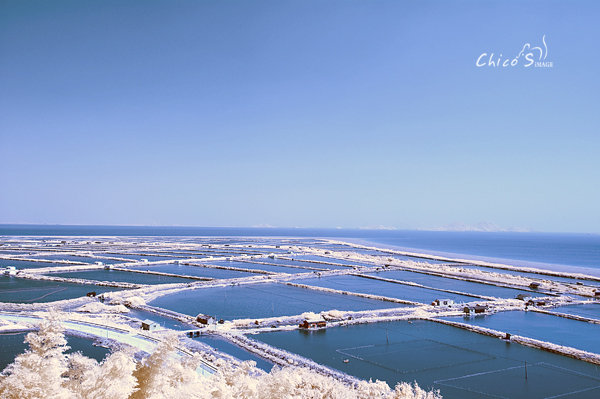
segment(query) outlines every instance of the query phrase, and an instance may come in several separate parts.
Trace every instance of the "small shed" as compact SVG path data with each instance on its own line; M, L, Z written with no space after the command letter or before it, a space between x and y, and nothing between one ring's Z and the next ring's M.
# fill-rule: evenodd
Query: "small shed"
M160 328L160 325L152 320L147 319L141 322L141 329L144 330L148 331L152 331L156 330Z
M527 294L521 293L523 294L518 294L516 297L516 299L523 300L523 301L527 301L531 299L531 296Z
M538 282L533 282L529 284L529 287L533 289L538 289L540 287L540 283Z
M216 321L215 317L209 315L199 314L198 316L197 314L196 320L198 323L207 325L210 324L214 324L217 322Z
M454 301L450 299L437 299L432 303L436 306L452 306L454 303Z
M474 309L475 313L484 313L489 308L485 305L475 305Z
M304 329L319 329L326 328L327 324L328 323L324 320L320 319L306 319L301 323L299 324L299 328Z

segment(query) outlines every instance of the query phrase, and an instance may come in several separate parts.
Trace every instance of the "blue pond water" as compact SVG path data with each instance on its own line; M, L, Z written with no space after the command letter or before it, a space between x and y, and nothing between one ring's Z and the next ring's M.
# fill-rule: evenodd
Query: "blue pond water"
M246 262L228 261L218 261L214 262L212 261L207 263L211 265L233 267L267 271L277 273L289 273L293 274L298 273L304 273L310 270L303 269L293 268L281 266L275 266L267 264L262 264ZM269 261L266 258L265 262Z
M440 389L445 399L474 399L489 398L540 399L558 395L568 398L593 399L600 391L600 370L594 365L516 344L508 344L500 340L432 322L413 321L382 323L330 328L316 332L291 331L262 333L251 337L266 343L307 357L315 361L365 379L378 379L386 381L392 386L401 381L416 381L423 387ZM528 362L528 379L525 379L524 361ZM575 392L583 389L591 389L584 392Z
M548 310L557 312L570 314L600 320L600 303L592 303L590 304L574 305L564 306L553 308Z
M600 354L600 341L598 337L600 333L600 325L534 312L511 311L498 313L493 315L468 318L448 318L448 319L511 333L554 343Z
M409 281L435 288L453 290L480 295L497 297L502 298L514 298L520 294L525 294L531 296L538 296L543 295L532 292L509 288L500 287L492 285L483 284L455 279L441 277L420 273L405 271L386 271L367 274L379 277L398 280Z
M193 280L184 278L147 274L115 270L110 270L100 269L98 270L90 270L74 272L56 273L48 274L51 276L56 277L75 278L102 281L106 281L125 282L141 284L159 284L182 283L186 283L193 282Z
M437 299L447 298L459 302L469 302L481 300L480 298L465 295L455 294L388 282L355 276L344 275L342 276L332 276L317 278L311 278L295 280L291 282L340 290L377 295L424 303L428 304Z
M308 311L317 312L334 309L351 311L398 307L403 305L388 302L322 292L289 286L277 283L259 284L189 290L163 296L152 301L149 305L161 307L194 316L200 313L208 314L227 320L249 318L260 318L290 315L297 315Z
M247 277L255 276L256 274L250 272L246 272L233 270L221 269L183 265L167 264L169 265L143 266L130 267L131 269L138 270L146 270L183 275L221 279L225 279Z
M0 276L0 302L20 302L24 303L45 302L49 302L85 296L89 292L94 291L99 294L105 292L119 290L119 288L92 285L72 284L60 282L31 280L7 276Z
M0 259L0 267L14 266L18 269L35 268L43 268L61 266L65 266L65 264L45 262L41 262L25 261L18 260ZM84 263L86 262L81 262Z

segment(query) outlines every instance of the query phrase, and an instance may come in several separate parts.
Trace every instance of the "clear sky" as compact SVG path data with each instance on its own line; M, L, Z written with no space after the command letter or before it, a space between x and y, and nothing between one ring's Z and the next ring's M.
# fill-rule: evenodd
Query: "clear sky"
M0 223L117 224L156 225L350 227L379 226L426 228L456 223L473 224L484 221L504 227L514 226L540 231L600 232L600 1L378 1L279 0L267 1L55 1L1 0L0 11ZM526 42L540 46L544 34L553 68L508 68L476 67L476 58L485 51L516 56Z

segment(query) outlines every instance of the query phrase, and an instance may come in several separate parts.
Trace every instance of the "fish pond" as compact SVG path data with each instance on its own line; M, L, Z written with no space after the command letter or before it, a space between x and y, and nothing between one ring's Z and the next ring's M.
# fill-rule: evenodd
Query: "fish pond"
M298 315L307 312L318 312L335 309L339 310L354 311L402 307L402 304L325 292L290 286L278 283L262 283L258 284L230 286L187 290L159 297L148 304L193 316L200 313L212 315L219 319L229 320L251 318L261 318Z
M386 271L366 274L382 278L397 280L414 282L423 285L434 288L458 291L472 294L502 298L516 298L517 295L522 294L530 296L539 296L543 294L530 291L503 287L489 284L485 284L457 279L441 277L417 272L392 270L394 271Z
M97 270L90 270L59 273L52 273L48 276L81 279L115 282L123 282L139 284L158 284L181 283L187 283L194 282L194 280L178 277L164 276L160 275L116 270L111 270L99 269Z
M250 337L263 342L299 354L315 361L364 379L383 380L392 386L401 381L410 382L415 381L425 388L439 389L445 399L509 398L514 399L539 399L553 397L587 399L597 398L600 391L600 370L591 364L527 347L430 321L417 320L345 326L310 332L300 330L261 333Z
M479 297L451 293L396 283L349 275L342 275L340 276L332 276L301 279L290 281L293 283L297 283L320 287L329 288L344 291L384 296L427 304L432 302L437 299L451 299L457 302L469 302L481 300Z
M121 288L81 284L74 284L54 281L34 280L20 278L12 276L0 276L0 302L25 303L50 302L67 299L71 299L84 296L89 292L95 291L98 294L111 291L122 290Z
M600 325L565 318L531 311L510 311L495 314L468 318L448 318L448 319L523 336L596 353L600 353L600 341L598 337L600 333Z

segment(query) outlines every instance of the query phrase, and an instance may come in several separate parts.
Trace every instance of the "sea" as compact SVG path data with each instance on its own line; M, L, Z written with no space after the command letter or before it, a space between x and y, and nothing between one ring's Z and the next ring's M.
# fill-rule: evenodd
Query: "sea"
M267 228L263 227L249 228L225 227L133 226L65 225L27 225L5 224L0 226L0 236L150 236L173 237L181 236L216 237L240 236L245 237L280 237L327 238L384 248L473 260L478 260L545 269L589 274L600 276L600 234L505 232L474 232L403 230L337 229L303 228Z

